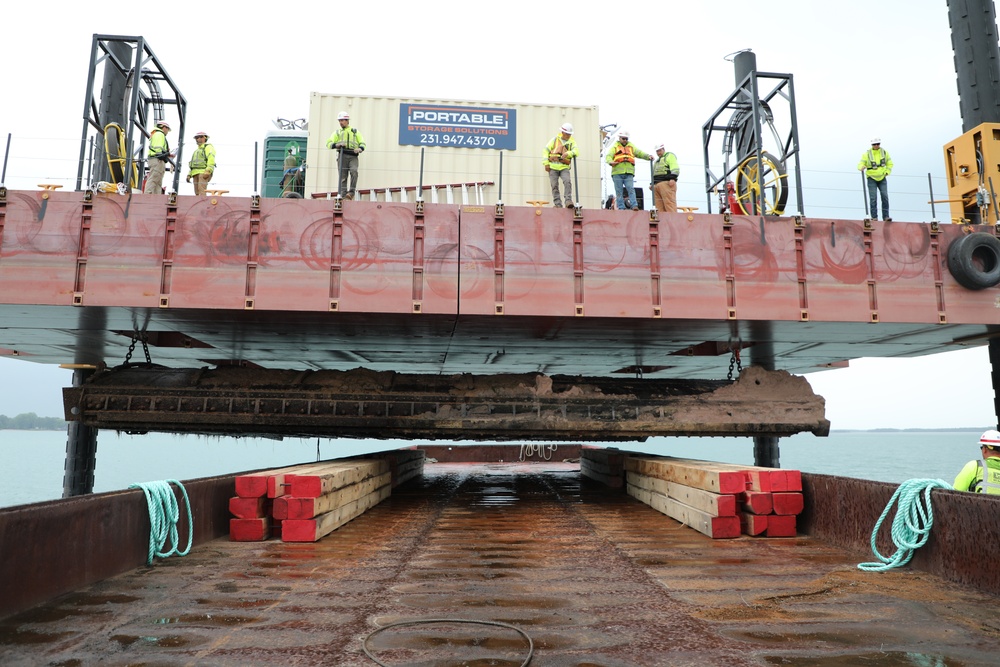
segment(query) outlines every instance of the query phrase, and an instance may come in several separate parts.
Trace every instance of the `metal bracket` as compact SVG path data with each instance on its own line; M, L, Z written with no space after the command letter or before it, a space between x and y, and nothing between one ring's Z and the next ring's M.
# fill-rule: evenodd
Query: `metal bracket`
M731 224L731 221L732 217L731 212L727 210L723 215L724 223L729 224Z
M417 199L415 203L415 215L421 218L424 214L424 203L425 203L423 199Z
M338 195L338 196L334 198L333 203L333 210L335 214L340 214L343 210L343 198Z
M251 197L251 209L260 209L260 195L256 194Z
M495 217L500 218L504 217L504 203L497 203L495 206Z
M649 218L650 222L657 222L659 221L658 214L657 210L654 208L649 211Z

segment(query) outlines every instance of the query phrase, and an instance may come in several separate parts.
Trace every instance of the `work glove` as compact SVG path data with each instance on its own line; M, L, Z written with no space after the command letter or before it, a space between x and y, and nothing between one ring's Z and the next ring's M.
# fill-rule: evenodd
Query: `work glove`
M186 177L186 182L190 183L192 179L192 177L189 173Z

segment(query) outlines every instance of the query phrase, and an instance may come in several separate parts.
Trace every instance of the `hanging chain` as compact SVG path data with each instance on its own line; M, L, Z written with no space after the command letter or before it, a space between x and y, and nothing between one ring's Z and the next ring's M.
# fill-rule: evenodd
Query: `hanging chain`
M736 348L731 348L732 353L731 356L727 378L729 381L733 380L733 375L734 367L741 375L742 371L742 366L740 356L740 350L737 346Z
M135 349L136 343L141 341L147 365L152 365L151 358L147 343L148 338L146 332L139 332L137 331L132 334L131 342L128 348L123 365L124 366L128 366Z

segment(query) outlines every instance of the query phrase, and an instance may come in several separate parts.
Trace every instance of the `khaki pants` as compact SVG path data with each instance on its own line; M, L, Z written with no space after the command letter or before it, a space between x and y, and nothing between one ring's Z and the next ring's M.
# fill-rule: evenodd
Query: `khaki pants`
M157 158L150 158L148 162L149 164L149 170L146 177L146 181L143 189L143 193L148 194L162 194L162 183L165 172L165 161Z
M565 204L573 204L572 189L570 174L570 168L560 170L552 169L548 172L552 194L553 204L556 208L563 206L560 196L560 181L562 182L565 199Z
M195 194L197 196L205 195L209 181L210 183L211 176L211 172L203 172L192 176Z
M677 212L676 194L677 188L677 180L663 181L654 184L654 202L656 210L662 212L673 213Z

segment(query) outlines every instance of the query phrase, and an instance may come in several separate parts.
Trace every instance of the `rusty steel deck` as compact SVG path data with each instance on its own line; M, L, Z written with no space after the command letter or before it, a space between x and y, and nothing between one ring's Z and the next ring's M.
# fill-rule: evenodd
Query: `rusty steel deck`
M386 501L315 544L237 543L221 538L199 544L189 556L163 560L111 578L0 621L0 663L7 665L332 665L358 667L374 664L362 647L388 665L521 665L528 655L527 635L533 643L532 665L555 667L629 667L651 665L873 665L885 667L910 665L993 666L1000 644L999 598L979 585L953 583L913 566L883 574L858 572L856 562L870 559L859 539L891 493L890 485L807 475L805 529L817 529L828 537L709 539L615 490L580 477L576 463L481 464L429 463L424 477L397 488ZM970 523L941 530L951 552L957 540L970 546L983 536L948 532L968 528L997 505L986 498L943 492L943 524L952 520L951 499L987 502L983 511L962 507ZM842 492L854 499L825 518L816 503L835 499ZM376 629L393 623L430 619L453 621L389 629L369 637ZM987 540L980 553L992 571L997 545ZM520 629L466 624L454 621L499 621ZM833 545L853 531L849 548Z
M123 361L137 331L146 338L153 362L171 367L236 364L272 368L450 374L544 373L589 377L724 378L734 348L767 367L802 374L864 356L914 356L985 343L1000 325L996 288L966 290L948 273L946 255L950 243L973 230L994 234L993 228L915 223L709 215L566 209L346 201L269 199L61 192L9 191L0 201L0 355L39 362L113 366Z

